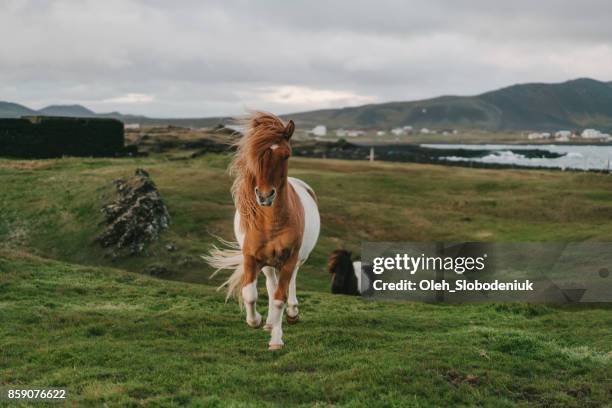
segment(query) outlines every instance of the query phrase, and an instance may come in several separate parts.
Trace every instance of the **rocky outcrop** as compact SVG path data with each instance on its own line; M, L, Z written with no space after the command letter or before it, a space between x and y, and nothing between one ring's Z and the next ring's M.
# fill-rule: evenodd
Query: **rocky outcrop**
M110 249L115 256L120 253L135 254L143 251L147 243L156 241L162 231L168 228L170 220L168 211L154 183L147 172L142 169L137 169L134 176L126 179L118 179L113 182L116 188L117 196L112 202L103 206L101 210L106 218L104 222L107 226L101 234L97 237L97 241L104 247Z

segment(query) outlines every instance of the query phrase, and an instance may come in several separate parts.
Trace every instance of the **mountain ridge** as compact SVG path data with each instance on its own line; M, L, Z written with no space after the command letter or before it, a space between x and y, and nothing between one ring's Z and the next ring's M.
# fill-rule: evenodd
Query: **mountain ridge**
M50 116L62 116L85 117L96 117L98 114L87 108L81 105L74 104L72 105L51 105L37 111L38 115L39 114Z
M375 128L384 129L409 125L415 127L479 129L494 131L500 131L576 129L592 127L608 131L612 130L612 81L607 82L588 78L578 78L558 83L530 83L516 84L471 96L447 95L413 101L396 101L350 107L322 109L281 115L282 118L292 118L301 128L324 124L331 128ZM36 115L115 118L126 123L139 123L145 125L168 125L198 127L208 127L231 121L231 117L170 118L153 118L140 115L122 114L118 112L96 113L80 105L52 105L37 111L12 102L0 102L0 118Z
M539 83L517 84L471 96L448 95L414 101L401 102L392 102L337 109L329 109L297 113L283 116L295 118L297 124L312 124L317 121L329 126L383 128L399 126L476 128L490 130L549 130L564 128L598 127L604 129L612 129L612 82L606 82L585 78L579 78L561 83Z

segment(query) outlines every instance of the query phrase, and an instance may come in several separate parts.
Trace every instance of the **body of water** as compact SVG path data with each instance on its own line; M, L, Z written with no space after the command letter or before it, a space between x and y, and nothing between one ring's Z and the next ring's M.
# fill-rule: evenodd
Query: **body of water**
M451 161L459 161L537 167L551 167L565 169L580 169L584 170L597 169L603 170L608 169L612 166L612 146L600 145L516 145L494 144L423 144L422 147L434 149L443 149L478 150L486 151L481 156L475 157L467 151L465 156L458 154L455 150L454 155L440 157L440 159ZM558 154L560 157L535 157L531 154L521 154L521 150L533 152L535 150Z

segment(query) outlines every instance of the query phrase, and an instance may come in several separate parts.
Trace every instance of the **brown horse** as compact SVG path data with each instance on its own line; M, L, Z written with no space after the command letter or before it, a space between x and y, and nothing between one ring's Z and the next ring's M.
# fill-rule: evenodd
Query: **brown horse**
M260 270L264 272L269 301L268 313L264 329L271 331L270 350L282 348L282 313L287 302L287 323L295 323L298 319L298 301L296 295L296 278L298 269L307 259L317 241L320 228L320 220L315 195L311 188L299 179L288 177L288 162L292 152L289 142L295 128L292 120L285 125L276 115L257 111L245 123L246 133L237 144L237 151L230 167L230 174L235 177L232 190L235 205L234 230L237 241L232 248L223 250L215 247L205 259L218 270L229 269L234 271L224 285L228 288L228 297L235 295L242 298L246 311L246 323L252 327L260 327L262 316L256 311L257 291L257 278Z

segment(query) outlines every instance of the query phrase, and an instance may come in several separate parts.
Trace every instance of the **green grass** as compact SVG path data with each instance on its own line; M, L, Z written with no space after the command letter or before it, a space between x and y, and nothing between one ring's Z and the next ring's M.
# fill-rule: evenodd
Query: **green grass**
M226 156L213 155L195 160L168 160L162 157L131 159L67 159L25 162L0 159L0 246L21 249L40 256L82 264L111 266L141 272L151 265L162 265L171 271L171 278L184 281L209 283L210 270L199 257L209 249L215 235L232 238L233 206L229 192L230 180L225 171L228 161ZM612 190L612 177L597 174L536 171L471 169L428 165L354 162L329 160L291 159L291 174L310 183L318 195L322 219L322 235L312 258L303 268L299 283L302 289L326 290L328 283L324 268L326 257L334 248L345 247L359 253L362 241L573 241L595 240L612 242L612 201L607 200ZM113 260L92 240L102 229L100 208L113 194L112 179L131 175L138 166L150 172L169 208L172 226L144 256ZM165 250L165 244L173 242L179 250L170 253Z
M272 353L267 351L268 332L247 328L236 303L224 304L222 297L209 286L159 280L110 268L89 267L41 259L13 251L0 252L0 326L0 383L24 386L68 388L71 404L99 406L104 402L111 406L282 406L295 405L398 406L602 406L609 402L612 359L609 340L612 315L607 307L556 308L548 306L501 304L446 306L399 302L376 302L315 292L301 292L302 322L285 330L286 349Z
M211 272L199 257L213 242L212 234L230 238L233 209L225 167L229 158L213 154L196 160L168 160L162 157L130 159L67 159L36 161L0 160L0 388L4 385L67 387L73 404L87 406L228 406L340 405L345 406L606 406L612 394L612 316L609 305L558 307L540 305L490 304L452 306L402 302L374 302L328 294L329 280L324 264L330 251L342 245L359 253L360 241L612 241L612 178L603 175L538 171L464 169L425 165L291 159L291 174L307 181L317 191L323 226L319 244L297 280L303 321L285 329L285 350L267 352L268 333L248 328L237 304L225 302L208 277ZM142 256L112 260L92 240L101 230L101 204L112 195L112 179L132 174L138 166L150 172L169 208L172 220L170 229ZM137 274L153 263L170 268L174 282ZM260 311L265 312L265 292L261 283ZM170 241L179 248L169 253L163 247Z

